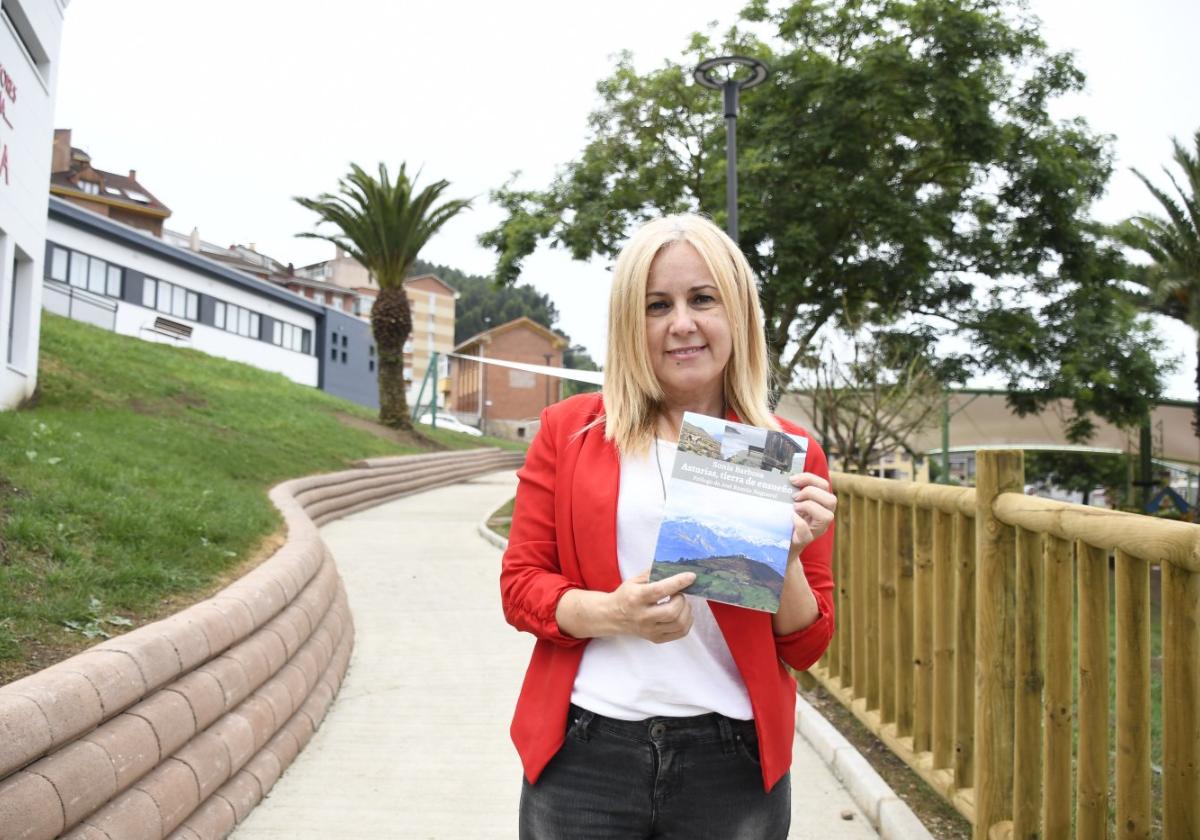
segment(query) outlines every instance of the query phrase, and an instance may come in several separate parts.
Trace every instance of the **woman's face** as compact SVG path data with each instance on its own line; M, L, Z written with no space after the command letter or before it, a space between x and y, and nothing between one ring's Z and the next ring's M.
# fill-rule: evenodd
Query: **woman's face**
M688 243L680 241L672 244L660 251L652 262L647 282L645 317L647 341L653 371L668 397L676 401L703 401L720 397L723 386L723 371L731 356L732 346L728 316L715 281L697 250Z

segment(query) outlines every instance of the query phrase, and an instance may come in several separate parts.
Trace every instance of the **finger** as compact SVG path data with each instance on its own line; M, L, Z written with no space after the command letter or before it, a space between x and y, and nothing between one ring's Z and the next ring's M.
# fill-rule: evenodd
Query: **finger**
M656 625L668 625L678 621L686 608L686 598L679 593L670 597L665 601L647 609L646 614L647 620Z
M792 485L798 488L813 486L826 491L831 490L831 486L827 480L811 473L805 472L800 473L795 473L790 476L790 481Z
M809 525L826 525L834 520L834 513L826 507L813 501L803 501L796 504L794 509L796 514L806 521Z
M837 497L832 493L817 487L809 485L799 490L793 494L793 501L814 501L831 510L835 510L837 503Z
M661 643L677 640L686 636L690 630L690 624L685 626L680 625L670 628L663 628L657 631L652 637L652 642Z
M680 592L693 584L697 578L694 572L683 572L649 584L645 587L644 594L645 600L651 603L656 602Z

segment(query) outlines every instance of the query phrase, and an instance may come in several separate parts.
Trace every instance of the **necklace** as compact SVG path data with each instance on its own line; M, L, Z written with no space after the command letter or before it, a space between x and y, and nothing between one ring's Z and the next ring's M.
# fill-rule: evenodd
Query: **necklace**
M660 477L660 483L662 490L663 500L666 500L665 480L661 463L661 458L659 450L659 439L655 431L654 440L654 445L655 457L659 475Z

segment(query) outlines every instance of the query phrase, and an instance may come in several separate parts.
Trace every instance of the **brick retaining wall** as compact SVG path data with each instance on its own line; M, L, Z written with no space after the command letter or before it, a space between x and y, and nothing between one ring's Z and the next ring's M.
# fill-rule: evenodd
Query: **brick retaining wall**
M318 525L391 499L490 472L520 467L523 454L491 449L365 460L350 470L287 481L269 491L287 527L287 542L265 562L210 598L165 619L105 641L76 656L0 688L0 840L44 840L61 836L75 840L193 840L225 837L267 793L321 723L343 680L354 643L353 621L335 562L319 536Z

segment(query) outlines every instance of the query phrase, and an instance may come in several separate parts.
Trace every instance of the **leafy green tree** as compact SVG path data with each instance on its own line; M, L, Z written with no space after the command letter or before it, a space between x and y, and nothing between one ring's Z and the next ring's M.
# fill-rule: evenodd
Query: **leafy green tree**
M1200 129L1194 136L1194 151L1190 151L1177 140L1173 140L1173 160L1183 173L1183 184L1168 170L1164 169L1175 195L1158 187L1139 171L1133 170L1159 204L1166 215L1142 214L1129 219L1116 230L1118 238L1126 244L1147 254L1152 260L1151 265L1135 269L1134 278L1147 290L1140 300L1151 310L1183 322L1197 332L1197 349L1196 388L1200 395ZM1192 421L1195 432L1200 437L1200 401Z
M597 371L601 368L592 358L584 346L577 344L571 344L569 338L566 334L556 330L561 335L568 340L568 347L564 350L563 359L563 367L571 369L589 371ZM599 391L601 386L570 380L563 380L563 386L562 393L564 398L580 393Z
M378 180L352 162L349 174L338 181L338 194L323 193L314 198L294 197L295 202L319 215L318 224L327 223L337 229L336 233L304 232L298 236L327 240L337 245L369 270L380 289L370 317L379 360L378 373L381 423L397 428L413 428L406 402L403 349L412 329L412 314L403 283L423 246L448 220L471 205L469 200L450 200L434 206L450 183L442 179L415 193L415 180L409 180L403 163L393 182L384 163L380 163Z
M795 2L779 7L753 0L722 39L694 34L681 60L640 74L627 53L598 85L601 102L590 118L590 141L545 189L519 189L514 179L491 195L507 216L479 239L498 254L497 278L513 283L524 260L543 241L580 259L614 256L632 227L663 212L699 211L724 219L724 136L718 95L691 82L691 68L703 58L733 52L761 58L773 69L767 83L745 94L739 121L740 243L760 281L770 346L782 388L790 385L822 330L864 327L920 336L939 355L938 370L952 382L987 370L1007 376L1017 410L1030 411L1063 396L1073 401L1072 437L1086 439L1094 412L1124 426L1141 418L1160 387L1149 328L1120 286L1121 257L1088 222L1087 211L1110 177L1110 152L1082 120L1054 120L1047 110L1052 99L1080 89L1085 79L1069 55L1050 53L1019 0L858 0L852 3Z
M1111 505L1121 507L1127 504L1126 489L1130 468L1128 456L1121 454L1101 453L1081 451L1027 451L1025 459L1025 474L1027 482L1049 486L1055 486L1069 492L1082 493L1084 506L1089 504L1091 495L1097 488L1103 488Z

